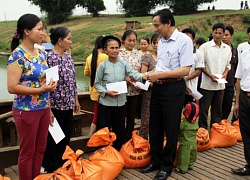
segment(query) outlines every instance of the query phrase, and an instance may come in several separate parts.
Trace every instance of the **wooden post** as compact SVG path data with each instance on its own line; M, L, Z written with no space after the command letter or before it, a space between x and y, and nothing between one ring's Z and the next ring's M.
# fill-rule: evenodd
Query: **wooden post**
M3 146L3 139L2 128L1 121L0 124L0 148L4 147Z
M8 143L9 146L13 146L17 145L17 135L16 131L15 122L13 117L8 117L10 118L6 119L7 124L8 122L10 133L10 141Z

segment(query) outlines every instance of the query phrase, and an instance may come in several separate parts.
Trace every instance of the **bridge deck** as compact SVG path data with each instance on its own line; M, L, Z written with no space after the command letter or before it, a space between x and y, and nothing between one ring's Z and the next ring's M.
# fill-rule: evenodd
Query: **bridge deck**
M231 173L230 169L233 168L243 167L245 164L243 149L243 142L238 142L237 144L231 147L225 148L215 148L202 152L198 152L197 160L195 166L193 170L189 170L187 174L180 174L173 171L172 175L167 179L172 180L186 180L188 179L193 180L200 179L205 180L212 179L216 180L220 179L231 180L235 179L240 180L245 180L250 179L250 176L240 177L242 176L235 175ZM156 175L157 171L151 173L145 174L140 173L137 169L126 169L124 168L121 172L116 178L118 180L151 180ZM18 175L17 166L12 166L5 169L6 175L13 180L18 180ZM90 155L92 153L87 153L86 156Z

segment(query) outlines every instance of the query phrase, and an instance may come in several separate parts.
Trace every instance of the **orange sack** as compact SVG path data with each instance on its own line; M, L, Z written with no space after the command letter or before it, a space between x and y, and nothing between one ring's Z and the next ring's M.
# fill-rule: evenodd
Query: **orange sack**
M211 142L210 141L209 133L208 132L205 128L199 128L196 135L197 145L197 151L204 151L208 149L213 148L213 146Z
M233 122L232 125L232 126L236 128L237 132L237 141L241 142L242 140L243 142L242 137L240 130L239 124L239 120L237 120Z
M237 143L237 132L236 128L230 125L227 120L223 120L219 123L216 123L212 124L211 133L211 143L212 143L214 147L227 147L232 146Z
M34 180L72 180L72 178L71 178L65 174L59 172L55 172L55 173L42 174L37 176Z
M76 153L68 146L67 146L62 158L65 159L69 159L63 165L60 172L61 172L69 176L71 179L76 180L91 180L102 179L102 169L98 166L88 160L84 159L83 158L83 151L81 150L77 150Z
M2 176L0 173L0 180L12 180L8 177Z
M137 134L138 130L134 130L132 134L132 139L130 140L122 146L120 152L123 158L124 162L124 167L129 168L133 168L142 167L148 165L150 162L151 161L150 148L149 142Z
M109 145L100 149L99 149L92 154L89 158L90 161L102 168L103 175L101 179L102 180L111 180L115 179L115 177L119 175L119 174L122 170L124 165L124 161L121 155L116 149L112 147L112 143L116 140L116 136L114 132L109 132L109 129L106 127L99 130L95 133L92 136L89 140L87 144L87 146L91 147L95 147L107 145L107 144Z

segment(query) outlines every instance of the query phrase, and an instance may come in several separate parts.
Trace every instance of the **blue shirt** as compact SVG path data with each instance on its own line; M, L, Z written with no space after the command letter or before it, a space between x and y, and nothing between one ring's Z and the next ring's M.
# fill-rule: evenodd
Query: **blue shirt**
M193 52L193 44L191 40L187 35L180 32L176 29L174 31L168 40L166 40L163 36L161 39L158 44L157 54L158 58L157 64L156 67L156 72L164 72L171 71L178 68L186 66L190 66L195 64Z
M46 79L44 72L44 70L48 69L48 66L46 61L47 55L46 57L46 52L42 50L38 50L40 54L36 57L35 57L31 55L27 52L20 46L18 46L11 54L7 63L7 67L14 63L16 63L19 67L21 69L22 73L21 77L19 81L19 84L30 87L39 88L45 83ZM42 92L44 93L37 94L25 95L15 94L15 96L13 104L13 108L26 111L40 110L45 109L50 107L49 92Z

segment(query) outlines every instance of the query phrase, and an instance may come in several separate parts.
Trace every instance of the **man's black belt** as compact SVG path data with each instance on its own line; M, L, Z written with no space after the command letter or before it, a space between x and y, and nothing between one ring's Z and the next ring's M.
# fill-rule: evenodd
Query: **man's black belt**
M168 78L164 79L160 79L156 81L156 84L166 84L178 82L183 80L183 78Z

